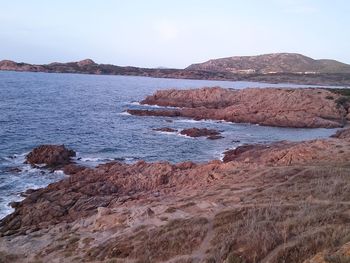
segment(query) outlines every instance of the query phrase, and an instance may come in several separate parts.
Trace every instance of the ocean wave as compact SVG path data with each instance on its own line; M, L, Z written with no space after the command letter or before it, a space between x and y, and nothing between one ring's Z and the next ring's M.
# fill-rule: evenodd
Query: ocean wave
M173 132L159 131L155 130L155 132L166 135L178 135L178 132L175 131Z
M22 169L22 172L20 173L31 173L44 172L44 170L37 168L30 166L32 165L26 164L28 165L24 165Z
M174 122L187 123L218 123L218 121L205 119L201 120L187 119L176 119L178 120L174 120Z
M14 154L6 157L2 157L2 159L8 162L13 163L24 163L26 155L28 155L29 152L25 152L25 153L18 154Z
M119 113L118 114L118 115L127 116L133 116L131 114L126 111L124 111Z
M62 170L57 170L53 172L45 169L35 168L28 164L23 164L21 167L22 172L16 173L12 173L7 176L6 180L0 185L2 194L0 197L0 219L13 212L15 210L9 206L9 203L14 202L18 202L24 199L24 198L21 194L29 189L36 189L40 188L45 187L49 184L57 181L62 179L66 176Z
M144 107L155 108L173 109L181 109L181 107L169 106L163 106L155 104L154 105L148 104L142 104L139 102L130 102L129 105L138 106Z
M85 163L97 163L99 164L114 161L125 161L131 159L136 159L133 157L79 157L74 159L78 162Z
M0 219L2 219L13 212L14 212L14 210L9 204L9 202L5 201L4 202L0 202ZM10 201L9 199L8 201Z
M65 174L63 170L56 170L55 169L54 174L59 175L60 175L64 176Z
M191 139L195 139L195 138L190 136L179 133L176 133L176 135L184 138Z
M83 162L101 162L105 160L109 160L105 158L93 157L80 157L76 160ZM112 160L111 158L110 160Z

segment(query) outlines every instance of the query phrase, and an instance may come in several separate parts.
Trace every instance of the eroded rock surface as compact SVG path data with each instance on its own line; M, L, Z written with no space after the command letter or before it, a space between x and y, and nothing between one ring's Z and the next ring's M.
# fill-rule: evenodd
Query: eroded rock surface
M69 164L71 161L71 157L75 157L75 152L72 150L68 149L63 145L41 145L41 146L34 148L26 157L26 162L33 165L41 164L45 164L48 167L54 168L59 166L63 166Z
M342 139L350 138L350 129L343 129L338 131L333 135L332 136L333 138L337 138Z
M220 135L220 132L214 129L200 128L189 128L187 129L183 129L180 133L180 134L185 135L191 137L208 137L212 136L212 137Z
M283 262L295 263L310 259L319 253L339 251L345 246L350 232L350 176L350 139L346 137L295 143L284 142L261 146L245 146L236 149L231 159L226 162L216 161L200 164L189 162L171 164L166 162L152 163L140 162L133 164L114 162L104 164L94 168L66 166L71 176L42 189L28 191L26 199L14 205L16 211L2 220L0 224L0 260L7 262L54 262L58 259L62 262L268 262L276 263Z
M207 119L222 120L239 123L244 122L271 126L307 128L316 128L320 127L329 128L342 127L346 122L347 115L349 110L342 95L333 93L324 89L302 89L254 88L239 90L233 90L220 88L207 88L188 90L166 90L158 91L141 102L146 104L166 106L183 107L180 109L162 110L127 110L130 114L142 116L153 116L184 117L198 119Z

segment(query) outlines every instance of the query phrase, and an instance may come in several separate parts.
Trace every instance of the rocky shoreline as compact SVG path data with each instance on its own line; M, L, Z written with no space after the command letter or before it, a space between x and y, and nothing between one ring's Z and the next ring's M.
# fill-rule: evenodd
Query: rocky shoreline
M26 161L33 166L40 165L52 170L62 169L69 177L37 190L27 190L24 201L11 203L15 211L0 221L0 262L125 262L135 263L148 262L197 263L201 262L250 263L261 262L270 263L289 262L322 263L333 257L342 258L350 253L350 128L340 130L330 138L299 142L284 141L271 144L245 145L226 151L223 161L215 160L204 163L185 162L174 164L167 162L148 163L141 161L131 164L115 161L92 167L86 167L75 164L71 159L76 153L62 145L41 145L26 156ZM233 121L237 118L264 125L284 126L288 121L290 126L301 127L342 127L348 120L349 103L346 97L320 89L277 90L267 89L261 91L249 88L246 92L216 88L205 88L200 90L163 91L146 98L142 103L154 105L182 107L178 109L149 111L153 114L137 114L144 116L166 112L175 112L174 116L221 119ZM217 130L191 128L185 131L194 136L220 136ZM169 127L158 131L173 132Z
M57 163L70 176L43 189L28 191L27 196L22 202L12 204L16 211L0 221L0 254L3 262L32 262L36 261L53 262L59 258L59 262L140 262L209 262L229 262L232 258L246 262L301 262L318 253L328 255L333 247L338 249L345 244L350 233L350 219L347 213L350 204L349 187L350 138L348 129L338 133L333 138L295 143L283 142L270 145L243 146L225 154L224 162L216 161L200 164L190 162L171 164L167 162L149 163L141 161L134 164L111 162L92 168L78 166L56 156L63 163ZM36 162L46 162L49 152L55 154L59 149L64 157L72 151L61 146L40 146L30 153L28 159L35 157Z
M252 88L240 90L225 89L217 87L215 88L207 88L187 90L161 90L141 101L141 104L164 106L179 107L179 109L162 109L158 110L138 109L130 109L126 111L132 115L145 116L154 116L181 117L192 118L196 120L205 119L221 120L238 123L250 123L269 126L305 128L332 128L343 127L350 118L350 97L339 94L323 89L300 89Z

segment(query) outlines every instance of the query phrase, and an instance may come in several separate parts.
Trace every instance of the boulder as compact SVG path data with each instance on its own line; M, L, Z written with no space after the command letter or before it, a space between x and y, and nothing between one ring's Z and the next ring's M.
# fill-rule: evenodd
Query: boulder
M43 164L50 168L54 168L66 165L70 163L71 163L71 157L73 157L77 154L72 150L68 149L63 145L42 145L33 149L26 157L26 163L28 163L32 165Z

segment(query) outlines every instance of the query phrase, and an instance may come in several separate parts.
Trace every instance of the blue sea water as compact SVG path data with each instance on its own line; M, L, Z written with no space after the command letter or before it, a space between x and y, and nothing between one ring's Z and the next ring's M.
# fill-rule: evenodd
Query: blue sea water
M197 88L205 86L219 86L228 88L267 87L296 87L296 85L282 84L269 84L245 82L211 81L195 80L161 79L140 77L34 73L0 72L0 218L13 211L7 203L20 200L20 193L27 189L43 187L52 182L59 180L65 176L61 171L50 173L44 170L34 169L23 163L26 155L31 149L41 144L63 144L77 151L76 161L86 165L94 165L112 160L131 162L139 160L153 161L164 160L175 162L190 160L201 162L221 158L222 151L246 143L265 143L282 140L296 141L327 137L336 131L329 129L298 129L267 127L248 124L238 124L215 121L197 121L181 118L171 119L164 117L141 117L128 115L124 111L129 108L146 108L150 106L140 106L137 102L159 89L178 88ZM204 127L217 129L223 131L224 140L208 140L204 138L190 138L176 134L163 133L152 130L152 128L168 127L178 129L193 127ZM13 171L17 166L21 171Z

